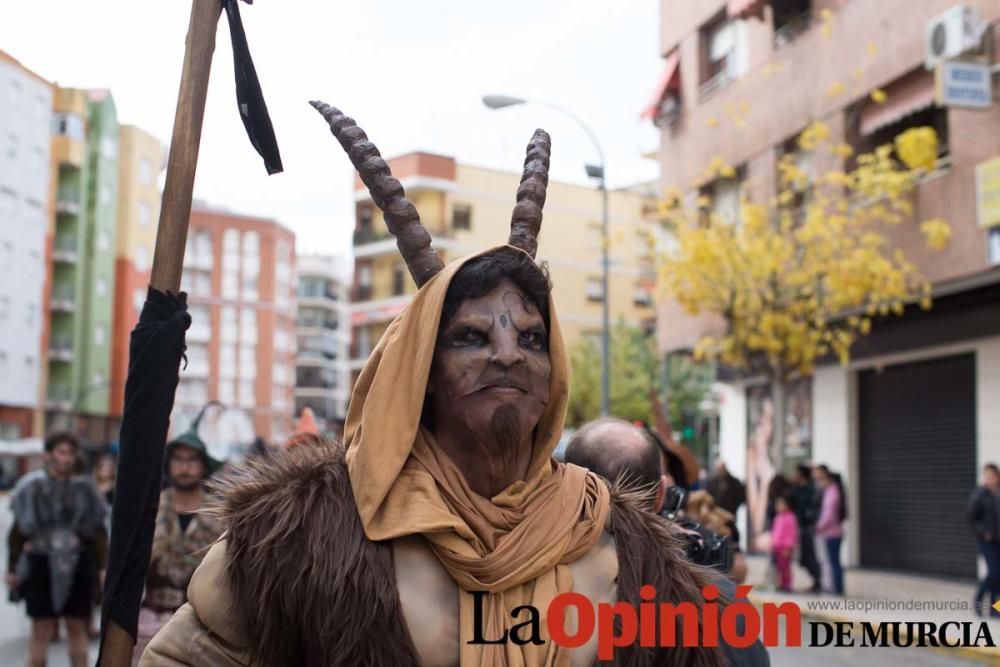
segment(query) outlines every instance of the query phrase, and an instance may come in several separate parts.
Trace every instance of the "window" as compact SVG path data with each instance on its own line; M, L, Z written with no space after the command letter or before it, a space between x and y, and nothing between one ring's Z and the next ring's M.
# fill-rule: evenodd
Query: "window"
M201 230L196 233L195 240L195 251L199 261L211 265L213 257L212 239L210 233L206 230Z
M326 280L318 277L303 277L299 279L298 296L303 297L324 297L326 288Z
M236 299L238 296L238 290L239 286L238 275L234 272L225 272L222 277L222 297L229 299Z
M395 263L393 270L393 295L398 296L404 294L405 288L405 275L406 271L404 263Z
M234 380L223 379L219 381L219 385L218 400L225 405L231 405L235 403L236 397L236 384Z
M791 204L791 208L799 210L804 216L803 208L808 201L814 184L815 176L814 152L802 150L798 144L798 134L783 143L777 150L777 160L778 169L775 176L778 192L788 190L794 194L794 198ZM807 180L803 182L786 182L782 176L783 172L782 167L782 162L787 162L805 175Z
M226 306L221 309L221 336L223 341L234 342L238 339L238 328L237 311L235 307L231 306Z
M84 140L85 126L83 119L79 114L71 113L57 113L53 115L53 133L57 135L64 136L74 140L80 141Z
M240 397L239 395L239 403L241 407L250 408L255 407L256 403L256 399L253 381L241 381L239 384Z
M223 242L223 247L226 254L238 254L240 246L240 231L233 229L228 229L224 231Z
M239 351L239 373L242 380L250 380L256 377L257 373L257 367L256 348L251 345L242 345Z
M138 170L140 183L147 185L153 184L153 171L151 163L147 158L141 158L139 162L139 166Z
M794 39L808 28L810 23L811 0L771 0L773 36L773 44L775 49L780 48Z
M370 286L372 279L372 267L368 264L362 264L358 270L358 281L361 286Z
M701 189L700 194L711 199L710 212L719 217L725 224L737 224L740 219L740 205L742 186L742 182L745 177L745 166L741 166L735 169L735 175L731 178L718 178Z
M371 341L370 330L366 327L362 327L357 330L356 342L357 350L357 357L363 359L369 357L371 350Z
M257 314L255 308L243 308L240 313L240 336L242 341L247 342L257 342Z
M110 238L107 231L102 230L97 233L96 242L96 249L100 252L108 252L110 248Z
M601 222L588 222L586 232L588 250L598 252L601 250L603 243L603 227Z
M701 75L702 93L705 94L720 87L730 80L738 78L745 69L744 27L743 22L728 20L723 11L717 18L705 25L700 32L702 59Z
M146 297L146 290L142 288L136 288L133 293L133 305L136 312L136 317L138 317L142 310Z
M146 246L142 244L137 244L135 248L135 258L134 262L136 271L144 272L149 269L149 252Z
M232 378L236 376L237 363L236 354L236 345L224 344L220 346L219 357L219 373L221 377L228 378Z
M602 278L598 277L588 277L586 281L585 293L588 301L593 301L598 302L603 301L603 297L604 291Z
M34 327L37 308L36 304L32 303L26 303L26 325L29 327Z
M463 230L471 230L471 215L472 211L471 206L464 204L457 204L453 207L452 216L452 227L454 231Z
M7 143L6 154L9 160L16 160L18 151L19 139L18 135L12 132L8 134L6 145Z
M107 206L111 204L112 200L112 189L110 185L106 183L100 185L99 203L103 206Z
M137 223L143 227L149 227L152 221L152 213L150 205L146 202L140 200L137 204Z
M243 234L243 240L242 244L244 256L257 257L259 254L260 240L259 233L255 231L248 231Z
M106 338L104 325L100 323L95 324L94 331L94 344L102 347L105 343L105 338Z
M14 216L18 208L18 198L15 192L11 189L4 187L0 187L0 214L3 214L7 216Z
M926 126L932 127L938 134L938 166L947 159L950 153L948 123L948 111L946 107L930 106L905 116L897 121L880 127L867 135L863 135L860 131L856 133L860 137L851 143L856 151L854 158L857 154L871 152L881 145L893 143L896 136L911 128ZM853 168L854 160L852 160L848 168Z
M102 298L107 296L107 280L103 277L97 277L95 281L95 293L97 297Z
M358 220L359 230L366 231L371 231L373 223L373 209L369 206L360 206L358 209Z
M638 307L648 307L652 306L653 302L651 293L645 288L636 286L633 296L634 305Z
M48 166L46 162L45 150L46 149L39 145L35 145L32 150L31 157L33 169L36 172L41 172L48 169Z
M107 160L114 160L117 156L117 141L112 137L104 137L101 142L101 153L103 158Z

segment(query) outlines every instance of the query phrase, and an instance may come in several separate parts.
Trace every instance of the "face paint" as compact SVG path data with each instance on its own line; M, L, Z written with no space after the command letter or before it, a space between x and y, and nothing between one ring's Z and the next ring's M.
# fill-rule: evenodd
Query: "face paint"
M431 373L431 398L433 405L435 430L444 429L454 433L468 432L475 434L492 433L496 430L495 412L505 406L503 422L511 425L502 429L509 437L515 433L518 441L530 436L548 403L551 366L548 354L547 332L540 312L513 282L506 280L484 296L463 301L452 318L440 331ZM511 423L512 414L517 414L516 430Z

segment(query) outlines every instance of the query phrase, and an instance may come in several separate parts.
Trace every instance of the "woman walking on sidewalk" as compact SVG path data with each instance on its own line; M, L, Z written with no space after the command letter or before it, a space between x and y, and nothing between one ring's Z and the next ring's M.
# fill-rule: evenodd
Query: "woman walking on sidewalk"
M977 541L977 545L986 563L987 569L987 576L978 584L974 599L974 609L977 614L981 614L983 608L981 604L983 595L988 591L990 596L990 616L1000 616L991 606L1000 599L1000 492L1000 471L994 463L984 465L982 476L982 485L974 491L969 501L967 517Z
M832 592L838 595L844 595L843 572L840 557L840 549L843 537L842 523L847 517L846 501L839 475L833 475L825 465L818 465L813 473L817 485L822 491L820 514L815 527L815 535L822 539L827 557L824 564L829 567Z

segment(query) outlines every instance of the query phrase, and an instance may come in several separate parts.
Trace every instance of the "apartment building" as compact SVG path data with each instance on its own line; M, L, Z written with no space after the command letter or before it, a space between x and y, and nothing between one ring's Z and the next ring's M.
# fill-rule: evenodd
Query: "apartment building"
M510 220L521 175L519 171L500 171L463 164L448 156L417 152L390 159L388 164L416 206L436 248L446 262L507 242ZM537 258L548 265L563 332L568 346L586 337L598 342L602 329L601 308L603 299L601 251L603 241L601 193L595 188L549 180ZM416 289L378 208L372 202L367 190L357 178L355 183L356 219L353 243L355 260L351 310L352 328L351 359L352 384L388 323L406 307ZM653 293L656 273L647 234L652 226L648 214L654 192L649 188L640 186L609 191L611 272L609 277L611 321L654 330Z
M921 182L913 198L916 221L939 217L950 221L954 237L943 253L927 250L916 224L902 224L890 230L892 240L934 283L935 307L928 312L909 307L903 317L878 321L847 367L826 363L796 388L787 432L796 440L778 444L802 459L826 464L845 477L851 509L846 551L849 564L952 576L975 576L976 547L960 518L981 464L1000 458L1000 308L1000 228L995 204L1000 151L1000 106L987 96L977 107L944 98L935 78L940 61L976 65L996 90L1000 5L988 1L959 3L947 0L709 0L702 2L661 1L661 50L664 72L646 114L661 130L661 189L679 188L688 200L708 194L715 212L735 218L742 197L764 202L776 194L777 164L782 155L795 149L794 138L813 120L828 124L833 142L845 142L861 153L889 141L910 127L932 126L941 138L937 165ZM766 417L769 392L759 379L726 372L719 377L720 453L735 473L745 469L749 438ZM664 354L687 354L699 337L722 325L710 318L689 318L672 302L657 304L659 347ZM733 176L702 185L700 175L716 156L734 167ZM886 93L883 102L870 96L876 88Z
M197 203L192 210L181 287L187 293L192 324L187 333L187 365L182 369L174 406L178 421L188 421L207 401L216 400L228 408L239 408L251 420L254 432L268 441L280 441L290 434L294 412L297 289L294 233L276 221L243 215ZM249 446L250 442L231 444Z

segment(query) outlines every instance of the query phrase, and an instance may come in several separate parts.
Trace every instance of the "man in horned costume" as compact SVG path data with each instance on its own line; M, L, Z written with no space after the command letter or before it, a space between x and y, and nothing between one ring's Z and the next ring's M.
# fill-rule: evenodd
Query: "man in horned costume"
M551 455L562 432L569 385L568 362L546 272L534 262L546 190L551 140L541 129L530 140L507 243L444 266L414 207L365 133L337 109L316 103L381 210L419 290L409 307L391 323L366 364L353 393L342 446L292 448L279 452L223 485L220 509L228 530L193 575L187 603L149 645L140 665L491 665L591 665L596 659L596 638L572 651L551 642L545 621L549 603L560 593L575 591L597 603L623 601L638 608L643 584L655 586L657 602L699 601L713 573L687 563L676 530L642 508L642 501L581 468L555 462ZM715 665L724 663L723 652L710 648L643 649L631 646L616 650L617 664ZM528 619L527 604L542 614L534 627L515 627ZM577 617L569 612L565 629L574 632Z

